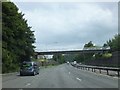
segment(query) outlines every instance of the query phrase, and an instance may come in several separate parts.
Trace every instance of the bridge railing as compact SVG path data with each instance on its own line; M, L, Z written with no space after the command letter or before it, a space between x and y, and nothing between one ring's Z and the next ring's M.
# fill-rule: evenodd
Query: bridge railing
M120 73L118 72L120 72L120 68L107 67L93 66L83 65L77 64L73 64L71 65L80 69L87 70L93 69L92 70L92 72L95 72L98 68L100 74L101 72L101 70L106 70L107 71L107 75L109 75L109 71L116 71L117 72L117 76L120 77Z
M83 50L110 50L110 47L84 47Z

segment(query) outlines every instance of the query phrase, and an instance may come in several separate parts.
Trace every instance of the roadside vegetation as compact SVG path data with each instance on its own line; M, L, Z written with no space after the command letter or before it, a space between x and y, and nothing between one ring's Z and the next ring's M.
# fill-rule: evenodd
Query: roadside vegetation
M120 43L117 42L120 42L120 35L118 34L116 35L110 40L106 41L106 43L104 43L102 47L110 47L110 51L109 52L101 53L94 53L80 54L64 54L66 55L61 54L57 54L53 56L53 58L54 60L59 62L60 63L64 63L68 61L70 62L77 61L79 63L84 63L85 65L85 62L95 62L95 64L97 60L106 61L104 62L108 61L109 60L109 61L113 59L111 59L113 55L111 54L114 52L118 52L116 51L120 51ZM95 46L92 41L90 41L84 45L83 49L88 48L98 48L101 46ZM117 63L115 64L111 64L111 63L108 65L108 62L107 63L106 65L103 61L103 66L107 65L108 66L113 66L115 67L119 65ZM116 59L115 63L117 61ZM119 56L119 52L118 53ZM118 57L117 55L116 57ZM113 61L114 63L114 60Z
M19 9L18 9L14 3L10 2L3 2L2 5L2 73L6 73L15 71L19 69L19 64L23 61L31 60L30 59L30 57L34 56L34 46L32 45L35 41L35 40L34 36L33 31L29 30L32 28L29 26L28 27L27 20L25 20L23 16L25 15L21 12L18 12Z

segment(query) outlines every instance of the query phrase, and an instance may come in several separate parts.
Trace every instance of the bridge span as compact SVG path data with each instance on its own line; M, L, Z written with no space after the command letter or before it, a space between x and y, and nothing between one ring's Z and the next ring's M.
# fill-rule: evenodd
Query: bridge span
M85 49L81 50L68 50L64 51L66 50L62 51L45 51L35 52L35 55L47 55L60 54L68 54L81 53L102 53L110 51L110 49L97 49L91 50L93 49L87 50L89 49Z

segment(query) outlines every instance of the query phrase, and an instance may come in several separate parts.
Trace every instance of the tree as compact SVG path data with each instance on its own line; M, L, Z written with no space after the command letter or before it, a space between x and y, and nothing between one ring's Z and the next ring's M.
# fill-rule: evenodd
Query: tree
M84 55L82 54L76 54L74 60L75 58L75 62L76 61L79 63L84 62Z
M90 47L94 47L93 42L91 41L89 42L83 46L85 47L83 48Z
M84 58L84 60L91 60L92 56L93 58L94 53L91 53L82 55ZM92 41L89 41L88 43L84 45L84 48L88 48L95 47Z
M20 13L18 13L18 9L14 3L10 2L3 2L2 5L2 31L3 29L2 34L2 49L3 53L2 58L3 73L6 72L13 71L11 70L16 70L18 67L20 62L28 60L30 60L30 57L34 55L34 46L31 44L33 44L35 40L34 36L33 31L29 30L32 28L28 26L27 22L28 21L23 18L24 14L23 15L20 11Z
M53 60L54 60L61 64L64 63L65 63L65 59L63 55L61 54L54 54L53 56Z
M108 44L105 43L103 46L104 47L108 47Z
M118 34L113 37L115 38L111 38L113 39L107 41L105 44L108 44L106 45L110 46L111 50L114 51L120 51L120 42L119 44L120 40L120 34Z

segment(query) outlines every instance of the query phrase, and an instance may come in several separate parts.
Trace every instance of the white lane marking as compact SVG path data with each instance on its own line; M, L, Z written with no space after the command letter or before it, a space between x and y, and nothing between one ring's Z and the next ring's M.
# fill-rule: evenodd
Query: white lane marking
M32 84L28 83L27 82L26 86L30 86Z
M80 78L76 78L77 80L82 81Z
M69 73L70 75L70 72Z
M20 89L18 90L22 90L24 89Z
M15 72L11 73L1 74L0 75L6 75L15 74L19 72Z
M112 78L119 79L118 77L114 77Z

